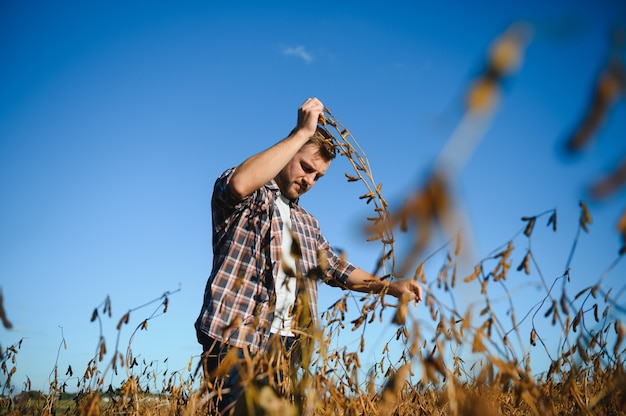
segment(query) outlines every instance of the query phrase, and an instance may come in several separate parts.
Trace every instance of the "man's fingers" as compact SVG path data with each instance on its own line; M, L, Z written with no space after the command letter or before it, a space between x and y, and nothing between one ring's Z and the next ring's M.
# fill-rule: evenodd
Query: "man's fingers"
M300 108L302 114L307 120L310 115L316 125L318 121L319 116L323 114L324 107L321 101L316 98L309 98L304 102ZM304 119L303 121L305 124L306 122Z
M418 285L414 287L415 299L416 303L420 302L422 299L422 289L420 285Z
M320 100L316 98L308 98L300 107L298 110L297 129L301 129L307 133L307 135L312 136L316 129L321 115L323 115L324 106Z
M323 111L323 107L324 108L322 103L319 99L315 98L308 98L303 104L300 108L315 111Z

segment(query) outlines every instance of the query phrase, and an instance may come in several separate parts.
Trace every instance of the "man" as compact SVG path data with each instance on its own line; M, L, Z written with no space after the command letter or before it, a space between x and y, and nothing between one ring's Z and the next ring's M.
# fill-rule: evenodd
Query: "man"
M362 292L385 292L399 298L405 294L418 302L422 296L421 287L413 280L393 281L383 280L364 271L338 256L321 233L317 220L298 204L299 200L326 172L335 154L327 132L318 127L318 121L323 112L323 104L317 98L308 98L299 109L296 126L287 137L269 148L247 159L237 167L226 171L216 180L212 201L213 227L213 268L206 287L203 306L195 325L198 338L204 349L205 374L215 375L221 361L235 353L239 359L267 351L269 337L278 338L287 349L298 339L298 330L292 322L294 306L299 291L306 291L312 319L317 317L317 285L298 285L296 276L307 276L324 266L324 279L335 285ZM223 392L220 409L225 410L242 393L239 385L242 367L235 366L225 374L220 372ZM319 262L319 253L323 253L324 261ZM297 248L297 255L293 255L293 247Z

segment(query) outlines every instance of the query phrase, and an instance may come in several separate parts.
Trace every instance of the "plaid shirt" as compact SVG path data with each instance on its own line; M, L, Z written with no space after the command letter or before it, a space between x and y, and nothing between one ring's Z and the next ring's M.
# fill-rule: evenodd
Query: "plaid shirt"
M195 325L200 340L202 334L224 343L256 352L266 343L273 315L274 282L277 277L281 252L282 221L274 200L278 197L280 191L275 181L271 181L241 201L237 201L230 192L228 185L234 169L230 168L216 180L212 199L213 227L213 267L205 290L203 306ZM355 268L351 263L341 260L321 233L317 220L303 208L291 202L291 219L293 231L300 245L302 256L298 266L300 275L305 276L318 265L318 250L325 252L328 259L328 269L326 278L344 283ZM317 319L317 285L313 282L303 287L309 293L311 316Z

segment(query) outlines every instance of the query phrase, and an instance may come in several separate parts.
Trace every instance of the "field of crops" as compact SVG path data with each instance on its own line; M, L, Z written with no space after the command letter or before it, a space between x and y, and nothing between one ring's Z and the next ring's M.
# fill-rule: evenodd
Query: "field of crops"
M295 317L301 344L299 365L292 365L281 355L227 359L214 374L204 374L199 357L191 357L185 371L156 375L150 363L141 362L132 347L133 339L156 315L149 315L133 332L125 351L115 350L111 360L104 359L111 344L101 337L98 350L79 379L77 394L66 394L64 380L73 369L53 369L54 378L47 393L28 392L15 395L14 375L22 343L2 347L0 415L41 415L64 414L97 415L194 415L214 413L213 400L221 395L220 378L232 365L240 366L246 393L235 410L235 414L282 415L601 415L626 414L625 334L623 296L624 288L609 288L603 283L626 253L624 247L589 286L572 290L572 259L578 258L577 242L592 230L593 216L587 204L581 200L579 221L562 274L545 273L533 242L559 231L556 209L526 215L510 239L468 268L463 252L471 242L462 231L463 219L456 210L450 185L459 166L436 165L424 185L407 193L405 204L391 211L362 151L347 128L327 109L322 123L333 132L339 153L355 167L345 178L366 189L361 198L374 210L367 226L371 241L382 245L377 273L393 277L413 278L422 283L426 297L416 309L409 299L395 299L384 294L357 296L347 293L323 312L318 323L308 314L306 291L299 292ZM527 40L525 29L513 26L495 41L486 70L467 90L467 114L440 160L453 161L458 138L477 140L472 136L495 108L501 78L513 72ZM362 367L368 325L377 320L393 326L396 335L376 353L381 360L368 370ZM599 94L591 104L593 115L607 107L592 108L624 85L625 70L610 63L598 82ZM514 299L520 279L540 292L531 310L519 310ZM117 331L129 323L129 314L112 318L109 298L93 310L92 321L117 323ZM569 145L572 150L583 144L593 132L585 118ZM335 348L336 340L346 332L362 333L359 345ZM113 371L129 375L118 386L107 384L105 377ZM301 285L320 284L321 275L297 276ZM170 293L156 300L159 316L167 312ZM437 250L426 252L435 237L444 235L444 243ZM480 300L465 306L461 300L469 290ZM626 212L619 222L618 233L626 237ZM0 298L3 322L8 329L11 311L4 311ZM400 355L390 352L390 342L402 348ZM538 355L549 366L535 368ZM391 319L383 318L383 311L393 310ZM154 379L164 380L155 390Z

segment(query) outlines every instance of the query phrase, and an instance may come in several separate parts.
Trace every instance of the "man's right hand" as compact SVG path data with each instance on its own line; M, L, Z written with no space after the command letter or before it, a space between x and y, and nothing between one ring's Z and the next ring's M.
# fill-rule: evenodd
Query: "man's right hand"
M321 101L316 98L308 98L300 107L298 110L298 120L296 130L299 133L304 135L308 138L312 137L316 131L319 119L323 113L324 107Z

